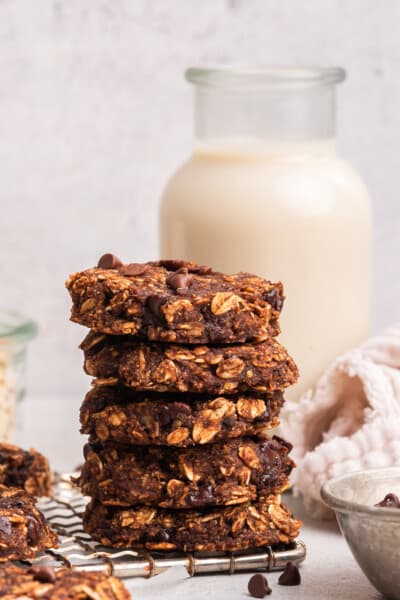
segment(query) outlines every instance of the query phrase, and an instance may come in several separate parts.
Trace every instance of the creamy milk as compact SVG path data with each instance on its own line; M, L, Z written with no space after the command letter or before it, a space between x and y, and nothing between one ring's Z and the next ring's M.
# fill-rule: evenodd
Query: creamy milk
M287 297L281 321L282 339L299 366L301 374L300 382L288 391L287 397L293 399L310 387L335 356L358 343L368 335L370 323L370 268L371 222L370 200L365 185L349 165L337 157L334 140L276 143L252 142L238 140L220 142L208 140L206 144L198 145L192 158L182 166L169 182L164 194L161 212L161 257L190 259L226 272L249 271L274 281L282 280Z

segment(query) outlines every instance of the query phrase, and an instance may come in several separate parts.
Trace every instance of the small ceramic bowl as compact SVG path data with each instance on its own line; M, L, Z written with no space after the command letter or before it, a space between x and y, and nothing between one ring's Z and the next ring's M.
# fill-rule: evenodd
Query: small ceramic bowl
M400 497L400 466L387 468L373 469L350 473L331 480L324 484L321 493L323 499L328 506L335 511L341 530L354 556L362 570L375 587L388 598L395 600L400 600L400 509L375 507L388 493L394 493Z

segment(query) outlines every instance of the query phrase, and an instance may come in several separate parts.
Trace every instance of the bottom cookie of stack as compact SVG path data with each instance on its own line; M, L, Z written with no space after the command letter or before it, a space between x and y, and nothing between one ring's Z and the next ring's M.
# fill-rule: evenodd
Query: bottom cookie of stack
M281 502L280 496L272 495L252 503L242 504L238 506L209 509L205 511L177 510L169 510L142 506L125 508L106 506L95 500L90 501L83 518L84 530L97 541L107 546L118 547L140 547L160 551L205 551L209 552L222 551L237 551L269 545L287 544L293 542L298 535L301 524Z

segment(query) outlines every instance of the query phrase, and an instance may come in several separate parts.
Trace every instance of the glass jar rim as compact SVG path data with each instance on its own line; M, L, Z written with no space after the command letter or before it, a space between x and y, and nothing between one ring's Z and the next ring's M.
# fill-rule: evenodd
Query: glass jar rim
M190 67L185 72L186 80L197 85L217 89L242 90L295 89L336 84L344 80L346 76L345 68L338 66L323 67L319 66L297 67L293 66L275 67L255 67L228 65L223 65L212 67Z
M38 330L37 325L33 320L28 318L17 311L9 310L0 310L0 340L14 340L27 342L36 336Z

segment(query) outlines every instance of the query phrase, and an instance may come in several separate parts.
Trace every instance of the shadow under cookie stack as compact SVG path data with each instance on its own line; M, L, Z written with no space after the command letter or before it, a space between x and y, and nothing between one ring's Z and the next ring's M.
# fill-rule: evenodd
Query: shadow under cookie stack
M72 320L92 329L82 343L85 371L95 378L81 408L82 433L90 435L85 450L85 462L78 481L83 493L92 497L84 516L84 530L105 546L145 548L158 551L236 551L268 545L289 544L296 538L301 525L281 502L281 494L289 485L289 475L294 465L289 456L290 444L269 432L279 424L278 416L283 403L283 389L297 381L297 367L275 337L279 332L278 318L283 304L283 287L245 273L228 276L191 263L168 260L142 264L124 264L112 254L106 254L100 260L98 266L72 275L66 284L73 301Z

